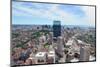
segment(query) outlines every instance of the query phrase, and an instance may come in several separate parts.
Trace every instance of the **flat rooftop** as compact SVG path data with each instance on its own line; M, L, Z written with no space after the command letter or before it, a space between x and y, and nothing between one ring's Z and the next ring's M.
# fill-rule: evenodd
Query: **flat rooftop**
M38 57L42 57L45 56L46 52L39 52L34 56Z

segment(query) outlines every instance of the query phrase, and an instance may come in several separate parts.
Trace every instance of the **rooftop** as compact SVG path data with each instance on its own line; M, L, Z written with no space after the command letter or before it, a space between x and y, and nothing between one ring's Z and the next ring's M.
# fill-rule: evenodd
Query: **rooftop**
M42 57L45 56L46 52L39 52L34 56L38 57Z

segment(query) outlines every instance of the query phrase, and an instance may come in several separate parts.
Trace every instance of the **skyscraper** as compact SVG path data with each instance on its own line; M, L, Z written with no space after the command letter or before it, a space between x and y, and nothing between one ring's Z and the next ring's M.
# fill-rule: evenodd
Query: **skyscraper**
M53 26L53 37L54 37L58 38L56 37L61 36L61 22L59 21L54 21Z
M53 26L53 42L56 43L56 47L57 47L55 51L58 57L62 57L63 55L63 40L61 34L61 22L59 21L54 21Z
M80 47L80 61L89 61L90 52L89 47Z

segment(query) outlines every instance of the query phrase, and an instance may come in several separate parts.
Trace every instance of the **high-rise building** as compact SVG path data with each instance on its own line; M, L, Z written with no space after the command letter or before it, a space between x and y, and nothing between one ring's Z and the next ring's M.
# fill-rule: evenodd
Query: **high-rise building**
M80 61L89 61L90 53L89 47L80 47Z
M56 37L61 36L61 22L59 21L54 21L53 26L53 37Z

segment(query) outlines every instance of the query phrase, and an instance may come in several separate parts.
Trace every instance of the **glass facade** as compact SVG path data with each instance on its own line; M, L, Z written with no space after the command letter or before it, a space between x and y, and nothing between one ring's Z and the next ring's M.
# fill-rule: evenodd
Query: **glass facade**
M54 21L53 24L53 37L56 37L61 36L61 21Z

